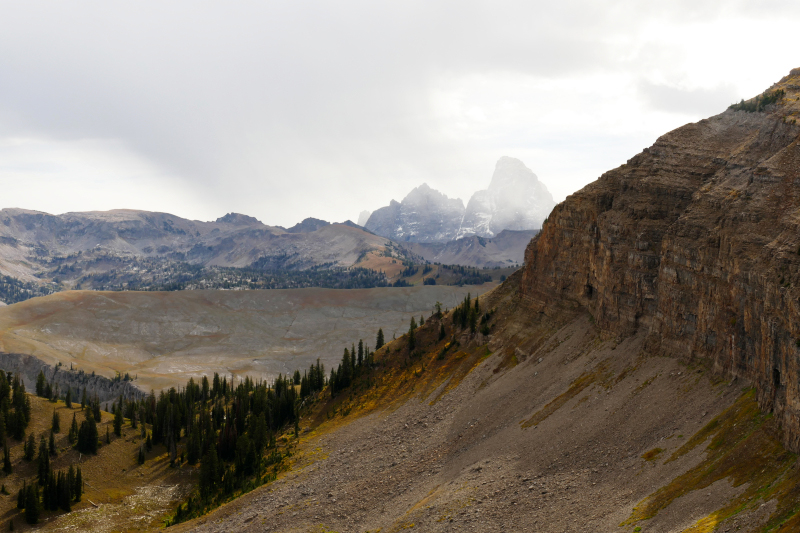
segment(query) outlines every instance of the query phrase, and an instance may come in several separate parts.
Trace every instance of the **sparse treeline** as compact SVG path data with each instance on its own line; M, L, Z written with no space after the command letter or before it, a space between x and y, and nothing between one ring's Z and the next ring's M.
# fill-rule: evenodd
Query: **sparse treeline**
M329 382L331 395L334 396L342 390L350 386L353 380L362 370L365 367L371 366L373 362L373 354L368 347L364 344L363 340L359 340L357 350L354 343L349 350L345 347L341 362L336 368L331 370ZM380 329L376 341L376 346L383 344L383 334L382 329Z
M204 376L198 384L191 378L183 390L171 389L160 394L157 400L153 394L134 408L128 403L126 414L133 424L139 411L139 418L153 424L152 444L164 444L173 462L186 460L190 465L200 463L200 476L198 490L188 501L179 505L171 523L178 523L201 513L239 491L244 492L275 478L276 472L269 472L267 468L282 461L286 454L278 448L277 437L284 427L294 425L295 435L299 434L299 411L304 399L322 390L326 385L324 366L318 360L301 375L298 371L292 376L279 375L273 382L255 381L248 377L234 385L234 381L215 373L211 382ZM145 452L140 449L140 463ZM119 412L119 407L115 403L114 412ZM184 449L178 456L179 446Z

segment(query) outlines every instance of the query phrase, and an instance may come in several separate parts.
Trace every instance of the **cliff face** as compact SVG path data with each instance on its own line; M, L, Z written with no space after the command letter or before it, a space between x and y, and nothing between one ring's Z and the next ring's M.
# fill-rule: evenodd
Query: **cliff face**
M601 328L621 336L644 327L648 333L647 348L651 353L701 359L724 376L746 378L756 385L760 405L781 418L788 447L800 451L800 204L800 128L795 121L800 112L800 69L795 70L752 103L753 112L730 109L717 116L678 129L659 138L654 145L570 197L554 209L540 234L527 246L521 294L535 309L552 314L554 305L588 308Z

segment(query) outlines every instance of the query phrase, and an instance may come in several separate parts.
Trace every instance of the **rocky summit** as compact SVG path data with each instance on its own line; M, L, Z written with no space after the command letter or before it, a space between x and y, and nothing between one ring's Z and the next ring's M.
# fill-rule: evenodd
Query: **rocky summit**
M400 242L416 242L421 243L444 242L471 236L489 238L497 236L504 229L520 231L538 229L555 204L552 196L543 183L539 182L537 176L518 159L503 156L497 163L489 188L474 193L466 207L460 199L452 199L424 184L412 190L401 202L391 201L390 205L374 211L364 222L364 227L375 233Z
M504 230L524 230L539 229L547 216L555 205L552 195L534 173L519 160L511 157L502 157L498 161L488 189L474 193L467 205L458 236L477 235L483 237L494 237Z
M364 227L377 234L401 242L426 242L447 241L455 239L459 230L464 211L463 202L459 199L450 199L445 195L431 188L425 183L411 191L401 202L391 201L390 205L374 211L369 217Z

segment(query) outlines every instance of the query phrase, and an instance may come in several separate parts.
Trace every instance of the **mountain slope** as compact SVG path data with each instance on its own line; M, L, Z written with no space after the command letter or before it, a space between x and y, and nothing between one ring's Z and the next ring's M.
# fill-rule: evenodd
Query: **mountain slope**
M517 231L503 230L492 238L486 238L474 236L463 237L449 242L427 243L415 243L409 242L402 244L404 248L430 262L445 264L453 264L485 268L501 267L522 264L524 257L524 253L528 243L538 230Z
M130 267L133 259L153 259L164 262L182 262L200 266L245 267L257 262L276 268L302 269L318 265L350 267L368 252L384 253L390 241L350 224L331 224L315 219L307 219L289 230L265 225L251 217L231 213L213 222L190 221L170 214L128 210L121 210L55 215L18 209L2 209L0 213L0 272L22 280L40 282L52 277L69 285L80 276Z
M795 118L800 112L800 68L758 97L759 102L777 100L764 106L750 102L757 112L731 109L717 116L679 128L658 139L654 145L569 198L554 209L542 231L528 247L521 294L537 309L546 310L555 303L587 307L603 328L622 335L641 329L648 332L648 349L656 353L699 359L719 373L756 382L760 406L769 411L774 410L786 429L786 444L800 452L800 392L798 388L800 353L800 131Z

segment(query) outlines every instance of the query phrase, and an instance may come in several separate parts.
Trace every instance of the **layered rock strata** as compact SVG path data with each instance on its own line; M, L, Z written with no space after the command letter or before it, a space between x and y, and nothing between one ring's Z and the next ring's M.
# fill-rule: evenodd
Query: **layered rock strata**
M749 104L756 112L731 109L711 118L679 128L658 139L654 145L571 196L553 210L542 231L528 246L521 290L523 298L541 312L554 313L554 305L587 308L601 327L622 337L642 328L648 332L648 352L701 360L728 378L742 377L756 384L761 408L774 411L783 423L787 447L800 452L800 127L795 122L800 113L800 68L796 70ZM758 103L778 99L763 106Z

